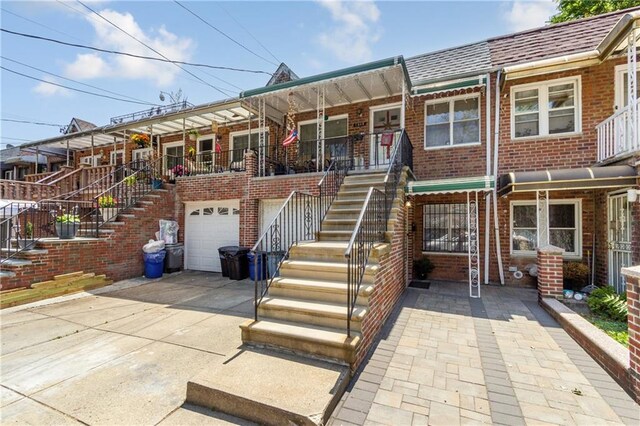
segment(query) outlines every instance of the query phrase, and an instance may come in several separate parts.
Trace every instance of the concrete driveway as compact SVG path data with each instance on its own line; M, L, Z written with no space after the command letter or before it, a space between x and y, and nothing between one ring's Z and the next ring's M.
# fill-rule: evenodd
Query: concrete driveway
M60 302L7 310L0 314L1 333L0 382L0 424L102 424L117 425L198 423L203 424L224 424L233 419L203 415L199 409L182 405L185 398L187 381L205 367L222 362L237 353L241 342L239 325L253 315L253 282L229 280L213 273L185 272L152 282L142 279L116 284L101 294L82 297L72 297Z

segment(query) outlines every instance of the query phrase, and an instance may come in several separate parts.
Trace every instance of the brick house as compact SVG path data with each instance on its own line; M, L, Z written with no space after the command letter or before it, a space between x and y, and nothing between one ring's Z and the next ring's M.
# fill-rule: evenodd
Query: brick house
M227 245L253 246L272 231L292 190L314 197L322 194L322 181L346 159L349 171L342 189L334 188L333 203L318 215L305 215L302 204L296 217L282 226L297 229L316 226L325 255L332 257L344 252L359 215L348 216L350 206L367 204L366 184L386 190L387 184L373 179L396 166L409 168L396 173L399 191L393 208L387 204L386 247L374 255L377 266L358 327L359 343L350 335L339 343L341 351L318 352L357 364L412 275L414 260L427 256L435 266L430 278L469 282L471 296L480 296L482 283L498 283L513 286L535 286L536 248L551 244L563 250L563 260L589 264L593 282L625 289L620 269L640 262L640 205L636 200L640 154L636 48L640 7L586 19L549 26L409 58L399 56L300 79L283 64L268 85L241 93L238 98L197 106L177 105L134 113L106 125L30 144L40 146L67 144L73 166L110 167L156 157L174 204L162 213L177 219L186 249L185 268L219 272L221 267L216 248ZM358 297L337 315L336 322L351 324ZM263 322L283 306L271 301L260 311ZM289 295L302 291L284 277L277 288ZM248 340L260 338L266 331L249 325L242 331ZM141 146L130 141L133 134L146 134L151 142ZM330 317L325 305L307 307L318 316ZM320 324L338 335L345 332L328 319ZM293 325L309 312L295 311L287 317ZM286 147L282 143L295 129L298 139ZM292 324L289 339L302 339ZM408 147L408 153L399 161L398 147ZM309 252L306 265L322 256ZM293 349L314 351L302 342ZM327 335L324 344L331 347L333 335Z

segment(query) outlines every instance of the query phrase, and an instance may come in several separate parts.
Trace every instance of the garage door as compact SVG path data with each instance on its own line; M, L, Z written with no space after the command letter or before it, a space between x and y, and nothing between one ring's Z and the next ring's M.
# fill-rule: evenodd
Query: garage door
M187 204L185 215L185 246L186 269L205 271L221 272L220 262L218 252L219 247L231 245L239 245L239 200L218 201L191 203Z

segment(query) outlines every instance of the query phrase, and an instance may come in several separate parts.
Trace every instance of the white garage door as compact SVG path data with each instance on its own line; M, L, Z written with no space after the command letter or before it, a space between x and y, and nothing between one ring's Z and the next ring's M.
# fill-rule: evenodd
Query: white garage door
M186 268L193 270L221 272L218 248L224 246L239 245L239 200L218 201L191 203L187 204L185 214L185 248Z

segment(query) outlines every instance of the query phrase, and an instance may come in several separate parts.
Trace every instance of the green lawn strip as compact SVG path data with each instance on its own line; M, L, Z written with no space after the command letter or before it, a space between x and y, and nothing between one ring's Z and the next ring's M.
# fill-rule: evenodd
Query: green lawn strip
M614 321L594 315L583 315L586 319L597 327L602 330L616 341L626 347L628 347L628 331L627 322Z

